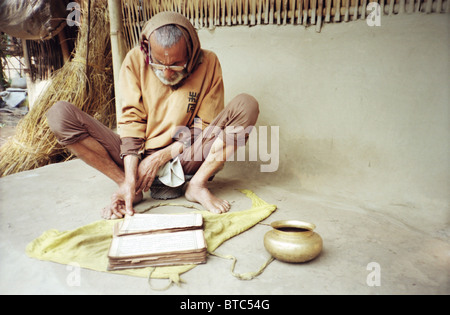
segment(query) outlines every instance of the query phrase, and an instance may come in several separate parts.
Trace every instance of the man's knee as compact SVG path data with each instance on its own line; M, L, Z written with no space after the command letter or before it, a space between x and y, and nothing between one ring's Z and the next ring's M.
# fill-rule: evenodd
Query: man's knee
M60 133L64 127L65 123L71 116L71 108L72 104L64 101L58 101L47 111L46 115L48 124L51 130L55 133Z
M65 146L73 143L79 140L86 132L85 128L78 118L78 113L79 109L71 103L63 101L58 101L47 111L46 115L48 124L50 129L54 134L61 145Z
M244 93L237 95L233 100L237 105L238 106L242 106L244 110L250 113L254 113L259 114L259 105L257 100L252 95Z
M244 125L251 126L255 125L259 114L259 105L257 100L252 96L248 94L244 93L238 95L230 102L229 106L231 106L234 111L239 113L243 118Z

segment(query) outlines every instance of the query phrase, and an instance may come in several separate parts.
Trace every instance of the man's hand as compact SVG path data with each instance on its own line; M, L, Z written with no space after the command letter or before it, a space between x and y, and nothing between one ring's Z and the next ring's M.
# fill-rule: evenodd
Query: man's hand
M112 196L111 209L111 213L113 217L122 218L125 214L134 215L133 203L137 194L136 191L136 177L138 165L139 160L137 156L133 155L128 155L124 157L125 180L120 184L118 189Z
M132 215L134 214L133 203L136 194L135 191L135 185L132 183L124 183L119 186L119 188L112 196L111 208L112 214L118 218L122 218L125 214Z
M137 174L136 193L140 193L143 191L145 192L149 190L154 180L159 169L177 155L181 153L183 149L183 144L180 142L175 142L170 145L148 156L141 161L138 167Z
M137 182L136 186L137 190L137 194L143 191L145 192L149 190L155 178L158 171L167 161L164 157L164 155L158 151L148 156L141 161L138 167L137 176Z

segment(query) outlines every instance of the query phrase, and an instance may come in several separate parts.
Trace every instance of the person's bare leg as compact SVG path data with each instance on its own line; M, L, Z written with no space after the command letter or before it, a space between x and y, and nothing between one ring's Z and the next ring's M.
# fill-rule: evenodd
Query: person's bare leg
M92 167L96 169L114 181L118 186L124 181L125 177L124 171L112 160L109 154L103 146L95 139L89 136L73 144L67 145L68 149L79 158ZM113 194L111 204L102 209L102 217L106 219L115 219L117 218L112 212L111 208L113 204L118 202ZM142 192L135 197L134 203L141 201L143 197Z
M199 203L207 210L214 213L222 213L230 211L230 205L227 201L217 197L211 193L207 186L208 179L222 169L227 157L234 153L234 146L232 145L226 146L220 138L217 138L213 144L210 152L205 160L186 187L185 196L187 200L194 202Z

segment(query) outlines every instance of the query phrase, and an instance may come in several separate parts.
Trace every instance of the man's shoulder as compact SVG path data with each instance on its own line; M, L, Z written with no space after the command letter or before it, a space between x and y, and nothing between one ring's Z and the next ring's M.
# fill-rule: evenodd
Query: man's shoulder
M142 54L141 50L139 46L136 46L128 51L125 57L125 59L135 62L137 62L144 61L143 52Z
M127 56L131 56L135 57L138 56L142 57L143 55L142 51L141 50L140 46L136 46L132 48L128 51Z
M202 49L203 56L203 60L207 61L211 61L215 62L218 61L218 58L216 54L212 51L204 49Z
M220 67L220 62L217 56L213 51L202 49L202 56L201 63L209 69L212 68Z

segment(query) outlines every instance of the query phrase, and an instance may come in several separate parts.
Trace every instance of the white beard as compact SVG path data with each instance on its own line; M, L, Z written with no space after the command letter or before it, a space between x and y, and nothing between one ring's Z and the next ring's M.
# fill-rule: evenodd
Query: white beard
M174 72L174 75L169 79L167 79L164 77L163 70L161 70L153 69L155 73L158 78L163 84L172 86L176 85L184 79L186 75L186 70L185 70L178 72Z

